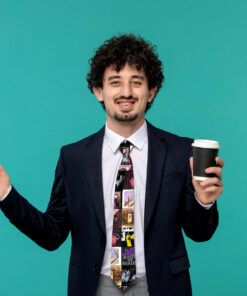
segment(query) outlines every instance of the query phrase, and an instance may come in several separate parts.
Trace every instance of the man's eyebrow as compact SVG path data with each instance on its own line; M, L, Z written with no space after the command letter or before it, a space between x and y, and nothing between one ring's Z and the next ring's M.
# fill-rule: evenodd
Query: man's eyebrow
M140 79L142 80L145 80L145 78L141 75L134 75L130 77Z
M114 76L109 76L107 80L110 81L114 79L117 79L121 77L118 75L112 75Z

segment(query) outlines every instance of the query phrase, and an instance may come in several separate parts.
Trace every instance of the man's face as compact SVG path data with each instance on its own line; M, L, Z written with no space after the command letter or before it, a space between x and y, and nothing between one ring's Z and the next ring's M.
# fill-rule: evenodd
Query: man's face
M149 90L147 78L143 69L137 70L135 65L126 64L118 73L113 66L106 68L103 78L103 87L101 88L94 89L94 93L99 101L104 103L107 115L107 120L111 120L111 123L118 121L119 122L132 122L144 119L145 111L147 103L152 101L156 92L156 88Z

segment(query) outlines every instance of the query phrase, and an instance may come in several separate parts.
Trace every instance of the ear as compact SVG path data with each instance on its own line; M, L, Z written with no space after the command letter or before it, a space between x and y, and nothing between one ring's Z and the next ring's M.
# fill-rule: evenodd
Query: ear
M148 101L148 102L152 102L152 101L154 98L157 92L157 86L155 86L155 87L149 90Z
M96 97L97 98L99 102L103 102L103 100L102 89L99 87L95 88L97 87L93 87L93 92Z

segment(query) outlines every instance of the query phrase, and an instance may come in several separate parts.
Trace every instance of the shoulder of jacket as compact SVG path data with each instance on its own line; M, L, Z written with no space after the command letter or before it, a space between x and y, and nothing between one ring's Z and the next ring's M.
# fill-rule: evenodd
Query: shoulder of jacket
M103 126L100 130L82 139L72 143L65 145L64 144L61 148L61 151L68 153L84 149L84 148L90 144L103 138L104 134L104 130L105 126Z
M164 130L156 127L148 123L152 131L155 132L157 136L161 138L165 138L165 140L169 143L178 144L191 145L193 142L195 140L189 137L180 136L178 135Z

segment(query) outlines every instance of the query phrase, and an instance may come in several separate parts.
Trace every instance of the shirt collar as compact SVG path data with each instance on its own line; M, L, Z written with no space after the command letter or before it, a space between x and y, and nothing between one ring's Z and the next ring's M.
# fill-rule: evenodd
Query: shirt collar
M142 150L145 142L147 139L147 126L146 119L143 124L136 132L126 139L134 145L138 150ZM109 146L113 152L114 154L117 151L120 144L125 138L114 132L107 127L107 123L106 122L105 129L105 138Z

